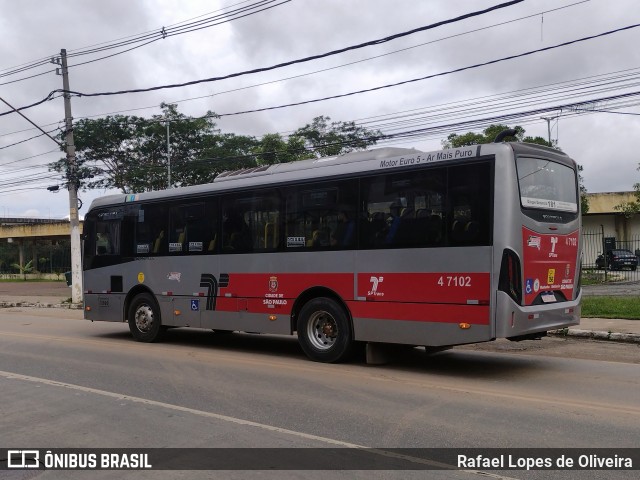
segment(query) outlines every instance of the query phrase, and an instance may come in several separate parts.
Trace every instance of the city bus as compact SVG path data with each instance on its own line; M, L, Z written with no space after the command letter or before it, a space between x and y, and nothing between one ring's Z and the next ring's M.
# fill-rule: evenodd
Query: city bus
M134 340L155 343L172 327L192 327L216 331L296 335L303 351L313 361L338 362L347 359L357 345L401 344L435 349L505 338L518 341L543 337L548 330L579 324L581 228L577 163L559 150L526 143L493 143L430 152L388 147L325 158L262 166L219 174L212 183L137 194L110 195L95 200L85 216L83 238L84 318L94 321L127 322Z

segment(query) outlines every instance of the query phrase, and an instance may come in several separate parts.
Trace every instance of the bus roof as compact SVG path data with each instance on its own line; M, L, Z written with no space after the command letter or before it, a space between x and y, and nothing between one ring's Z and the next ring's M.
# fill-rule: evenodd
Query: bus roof
M546 158L575 167L575 162L562 152L555 149L538 145L518 142L498 143L475 145L429 152L425 152L414 149L388 147L348 153L343 155L256 167L254 168L223 172L211 183L136 194L119 194L109 195L95 199L88 210L105 205L122 204L128 202L146 201L211 193L291 181L301 181L370 171L387 170L391 171L399 167L467 159L496 154L500 151L511 150L517 155L526 155L539 156L542 152Z

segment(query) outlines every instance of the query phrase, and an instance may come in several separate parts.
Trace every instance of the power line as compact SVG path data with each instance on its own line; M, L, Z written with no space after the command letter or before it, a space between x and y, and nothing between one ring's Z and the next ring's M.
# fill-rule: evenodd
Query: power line
M211 27L256 14L269 9L282 5L291 1L292 0L285 0L275 5L266 6L265 8L240 15L208 25L202 26L179 32L169 32L163 28L161 32L159 32L159 37L151 39L141 44L118 52L113 54L80 63L69 65L69 68L96 62L119 55L150 44L159 40L164 40L165 38ZM69 56L82 55L95 52L83 52ZM271 1L261 3L271 3L276 0L269 0ZM115 47L105 47L105 49L117 48ZM95 51L102 51L102 49Z
M387 144L394 140L423 138L429 134L446 132L450 133L463 130L476 128L502 122L516 120L520 123L527 123L541 114L557 111L562 112L566 111L573 112L564 114L580 114L575 111L584 106L586 102L574 102L576 103L564 104L522 112L518 112L453 123L434 125L434 126L379 135L352 140L331 143L309 147L304 147L304 150L309 152L333 146L350 144L364 140L373 140L377 142ZM188 161L189 166L200 163L226 162L261 157L266 155L283 154L289 152L280 150L279 151L265 152L214 158L204 158ZM614 101L640 97L640 91L595 99L592 102ZM149 173L164 172L164 167L161 165L147 169ZM28 177L29 182L38 181L46 177L39 177L39 173ZM10 179L7 183L0 183L0 187L14 186L14 179ZM107 169L96 167L95 171L105 173ZM598 112L594 109L586 111L586 113ZM25 177L21 177L21 182L24 183ZM47 175L46 179L50 179L48 173L43 175Z
M0 113L0 116L4 116L13 113L29 109L44 103L53 99L60 97L64 95L54 95L62 90L55 90L50 92L48 96L41 100L25 106L16 109L3 112Z
M16 163L46 155L56 152L60 153L60 150L55 149L57 150L52 150L38 154L14 160L4 163L0 164L0 167L4 167L8 165Z
M219 15L215 15L204 19L178 26L178 25L157 29L146 34L142 34L137 37L95 48L91 48L81 51L76 51L68 56L73 57L101 52L103 51L130 45L136 43L147 42L151 39L156 40L161 40L169 37L183 34L217 25L258 13L292 1L290 0L285 0L272 6L277 0L260 0L251 5L242 7Z
M6 145L0 147L0 150L6 149L35 139L45 136L47 136L51 138L49 134L54 132L58 130L59 129L54 129L47 132L45 130L44 132L39 134L19 141Z
M362 138L308 147L303 147L305 151L310 152L333 146L346 145L366 140L379 142L394 139L411 139L420 138L427 134L458 131L470 129L476 127L517 120L519 119L536 118L543 114L556 111L563 111L578 108L585 102L575 102L573 103L556 105L522 112L515 112L459 122L453 122L387 134L376 135ZM284 154L289 153L285 149L276 151L255 153L207 159L198 159L189 161L188 165L200 163L227 162L253 158L280 153ZM640 98L640 91L595 99L594 101L608 101L627 98ZM166 170L163 165L148 167L149 172L157 172Z
M135 38L151 33L161 31L163 27L159 27L143 32L122 37L115 39L81 47L69 50L71 56L78 52L85 51L91 48L98 47L98 46L110 44L124 40ZM167 28L189 23L190 22L199 18L205 17L214 13L220 12L249 2L254 0L246 0L209 12L166 26Z
M640 24L634 24L628 26L554 45L492 60L439 73L379 86L326 97L281 105L221 114L215 114L216 117L232 116L250 113L254 113L285 108L347 97L412 83L473 69L556 49L637 28ZM33 107L51 99L54 93L68 93L80 96L108 96L129 93L136 93L167 88L174 88L199 83L219 80L256 72L262 69L242 72L212 79L198 80L181 84L160 86L147 89L138 89L115 92L106 92L87 94L72 91L54 90L47 98L16 110L22 110ZM289 62L279 65L288 65L313 58L321 58L322 55ZM13 112L0 112L0 116L6 115ZM351 48L347 48L335 51L342 52ZM266 69L280 68L278 65ZM433 27L422 27L423 29Z
M289 2L292 0L285 0L275 5L268 5L279 0L261 0L251 5L232 10L223 14L211 16L194 22L188 21L179 22L168 27L164 27L140 34L122 38L111 42L106 42L75 50L70 57L92 54L143 42L146 44L169 37L207 28L251 15ZM48 64L55 55L23 64L18 66L5 69L0 74L0 78L12 75ZM229 8L246 3L246 1L209 13L219 12ZM107 58L134 49L132 48L103 58ZM21 79L25 80L48 72ZM208 14L204 14L193 19L199 18ZM100 60L96 59L85 63Z
M211 82L261 72L272 70L299 63L302 63L362 48L373 45L378 45L419 32L429 30L444 25L453 23L494 11L500 9L522 2L524 0L512 0L508 2L439 22L389 36L379 39L370 41L321 54L290 61L268 67L230 74L226 76L192 81L180 84L168 85L154 87L113 92L108 92L85 94L69 90L60 89L52 91L48 96L37 102L16 109L16 111L25 110L34 107L52 99L56 93L69 94L88 97L118 95L128 93L136 93L145 92L169 88L176 88L200 83ZM8 115L11 111L6 112L1 112L0 116Z
M82 97L111 96L132 93L139 93L167 89L183 87L203 83L208 83L256 73L260 73L281 68L292 65L312 61L374 45L378 45L410 35L484 14L522 2L524 0L512 0L508 2L490 7L486 9L473 12L418 28L370 41L315 55L289 61L270 66L229 74L224 76L195 80L183 83L136 89L125 90L110 92L84 93L75 91L63 92Z
M14 80L2 83L0 83L0 86L5 85L16 83L26 80L30 79L44 75L55 72L55 69L51 70L49 70L36 74L27 77L23 77L19 79Z
M539 12L514 19L448 36L385 53L335 66L300 74L269 81L218 92L208 95L202 95L185 99L168 101L163 103L173 104L213 97L258 87L277 83L294 79L306 77L362 63L400 53L416 48L440 42L446 40L466 35L527 19L549 13L558 11L591 1L592 0L583 0L552 9ZM77 119L92 118L107 115L137 111L161 107L157 104L150 106L133 108L80 117Z
M275 106L228 113L215 114L217 117L234 116L250 113L254 113L279 109L314 103L356 95L408 84L477 68L527 56L535 54L602 37L639 27L640 23L609 31L599 34L585 37L547 47L484 62L439 73L393 83L379 86L367 89L363 89L342 94L334 95L315 99Z

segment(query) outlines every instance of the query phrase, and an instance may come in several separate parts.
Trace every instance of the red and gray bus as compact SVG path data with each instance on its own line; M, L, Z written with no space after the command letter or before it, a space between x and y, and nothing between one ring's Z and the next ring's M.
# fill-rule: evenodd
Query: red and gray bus
M360 342L443 347L507 338L514 340L539 338L548 332L580 323L580 209L577 165L568 155L554 149L523 143L496 143L426 152L411 149L383 148L331 157L265 166L220 174L212 183L153 192L104 196L94 201L84 220L84 315L87 320L127 322L135 340L154 343L171 327L191 327L220 331L296 335L303 350L314 361L337 362L345 359Z

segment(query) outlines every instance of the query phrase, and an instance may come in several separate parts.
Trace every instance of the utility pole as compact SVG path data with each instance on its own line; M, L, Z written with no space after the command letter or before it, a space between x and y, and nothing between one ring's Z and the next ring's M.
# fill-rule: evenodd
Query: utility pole
M70 95L66 49L61 49L61 72L57 71L57 73L62 75L63 83L64 97L66 145L67 167L67 175L69 198L71 241L72 303L78 303L82 302L82 294L83 290L82 283L82 274L81 251L78 205L77 189L78 187L78 180L73 130Z
M547 122L548 130L548 141L551 147L552 146L553 146L551 138L551 133L550 122L555 118L553 117L541 117L541 119L546 121Z
M171 161L170 138L170 122L168 116L167 117L166 121L167 137L167 159L168 165L167 163L168 171L168 183L167 188L170 189L171 187Z

